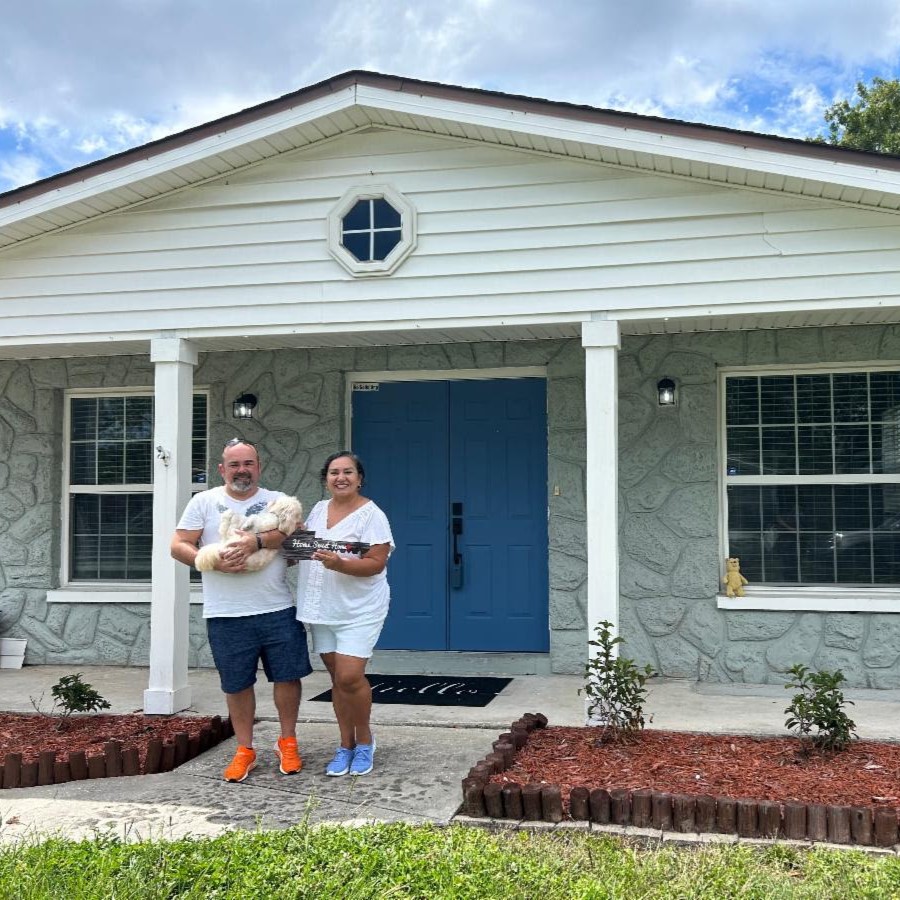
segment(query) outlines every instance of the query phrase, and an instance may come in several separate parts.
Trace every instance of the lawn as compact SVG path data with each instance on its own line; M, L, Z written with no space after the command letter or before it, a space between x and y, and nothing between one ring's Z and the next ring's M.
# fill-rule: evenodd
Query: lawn
M782 845L680 848L667 845L652 849L610 838L575 832L538 834L521 831L488 832L482 829L417 827L399 824L351 828L298 826L287 831L259 833L234 832L213 839L126 843L107 837L76 843L56 839L0 849L0 897L27 900L34 898L224 898L411 898L566 898L799 898L887 898L900 896L900 858L868 856L859 851L803 850Z

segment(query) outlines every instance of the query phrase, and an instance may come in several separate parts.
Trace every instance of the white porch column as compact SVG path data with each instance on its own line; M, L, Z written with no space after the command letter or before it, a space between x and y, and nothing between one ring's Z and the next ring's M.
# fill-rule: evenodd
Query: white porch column
M191 700L187 677L189 638L189 569L171 557L169 547L176 523L190 498L193 367L197 364L198 356L195 346L186 340L175 338L159 338L151 341L151 360L155 365L154 418L154 464L150 666L148 687L144 694L144 712L150 714L169 714L188 708Z
M586 519L588 568L587 609L588 630L592 639L595 626L602 620L612 622L616 636L619 624L618 457L618 422L617 361L620 339L618 322L606 320L585 322L582 326L582 343L585 349L586 451Z

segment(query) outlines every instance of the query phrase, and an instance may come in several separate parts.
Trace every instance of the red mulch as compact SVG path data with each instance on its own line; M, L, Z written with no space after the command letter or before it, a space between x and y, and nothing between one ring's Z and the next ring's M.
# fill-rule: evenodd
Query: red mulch
M566 804L570 788L581 785L590 788L650 789L671 793L747 799L840 805L900 807L900 744L855 740L847 750L834 754L805 756L798 751L799 741L791 738L766 738L644 730L632 743L596 745L599 728L550 727L532 732L525 746L517 753L511 768L491 778L495 782L559 784Z
M0 764L8 752L22 752L24 762L36 761L41 751L55 750L61 760L72 752L83 751L88 755L103 753L105 741L120 740L125 748L136 746L143 766L147 744L154 739L165 741L179 732L186 732L191 737L200 733L201 729L212 721L211 717L175 717L145 716L141 714L71 716L65 722L61 730L55 730L60 720L55 717L36 714L0 714Z

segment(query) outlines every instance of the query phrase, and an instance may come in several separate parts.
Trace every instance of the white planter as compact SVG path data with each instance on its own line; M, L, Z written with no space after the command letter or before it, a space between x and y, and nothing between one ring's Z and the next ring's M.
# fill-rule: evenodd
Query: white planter
M0 638L0 668L21 668L23 664L27 642L27 639L5 638Z

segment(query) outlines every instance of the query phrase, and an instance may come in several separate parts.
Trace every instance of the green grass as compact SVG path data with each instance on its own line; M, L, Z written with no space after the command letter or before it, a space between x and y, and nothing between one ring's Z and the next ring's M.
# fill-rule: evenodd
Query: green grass
M884 898L900 897L900 858L868 856L858 851L799 850L777 845L765 848L708 846L690 849L667 846L651 849L584 833L535 834L523 832L492 833L479 829L375 825L357 828L300 826L283 832L234 832L210 839L125 843L105 836L79 843L56 839L0 848L0 897L20 900L110 898L300 898L513 898L707 898Z

